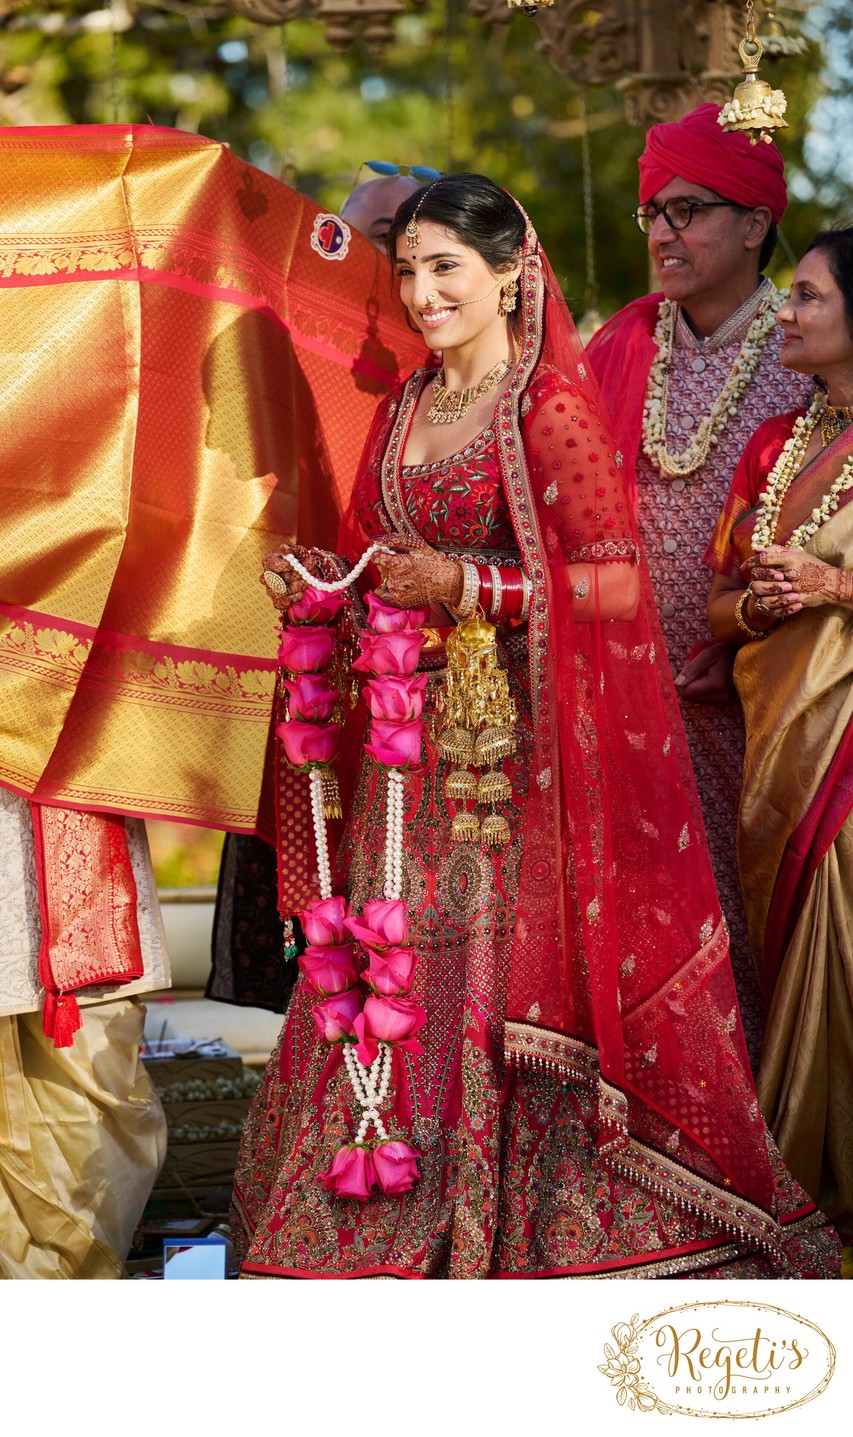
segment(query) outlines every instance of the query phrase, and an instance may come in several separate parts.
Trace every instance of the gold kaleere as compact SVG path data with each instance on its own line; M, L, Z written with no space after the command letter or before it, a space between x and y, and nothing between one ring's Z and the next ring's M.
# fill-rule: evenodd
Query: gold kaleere
M787 100L783 92L757 77L764 47L755 32L754 0L746 0L746 34L739 46L739 54L745 77L737 86L732 99L722 107L718 121L726 132L749 132L751 143L772 142L772 131L788 127L784 117L787 107Z
M342 805L337 773L333 765L324 765L321 769L321 775L323 806L324 816L328 819L342 819Z
M445 793L448 798L457 801L464 801L478 798L478 783L477 776L469 769L456 768L451 770L447 776L445 784Z
M435 741L440 755L455 765L446 778L445 791L449 799L462 801L475 800L489 808L506 801L512 793L511 781L497 767L515 752L516 707L511 697L506 672L499 666L495 627L487 621L479 605L471 617L459 623L447 641L447 674L444 688L442 722ZM450 837L456 842L480 841L490 845L506 845L512 834L505 816L491 811L481 818L465 809L453 817ZM489 770L480 777L469 771L473 768Z

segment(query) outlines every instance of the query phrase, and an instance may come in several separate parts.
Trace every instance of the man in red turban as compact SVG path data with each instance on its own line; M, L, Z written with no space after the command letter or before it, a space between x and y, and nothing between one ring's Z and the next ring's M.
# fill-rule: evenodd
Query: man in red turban
M616 315L593 337L588 350L609 410L626 470L635 482L638 521L678 690L721 899L731 930L731 954L751 1059L757 1064L763 1025L762 998L748 949L737 868L735 839L743 756L743 721L731 683L732 651L710 639L706 618L708 576L701 560L746 441L766 417L798 407L808 389L801 377L779 367L780 335L774 319L781 297L763 271L771 258L787 198L783 159L774 143L751 144L747 135L722 130L718 106L704 103L680 120L651 127L640 163L640 206L636 213L663 291L636 300Z

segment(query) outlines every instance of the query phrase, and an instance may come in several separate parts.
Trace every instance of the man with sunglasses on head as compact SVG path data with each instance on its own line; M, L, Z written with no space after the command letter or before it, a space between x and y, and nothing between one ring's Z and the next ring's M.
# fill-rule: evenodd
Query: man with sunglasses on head
M356 182L343 204L340 215L349 225L367 238L384 254L386 249L386 238L393 218L400 204L425 183L430 183L440 177L441 171L425 166L407 166L378 161L367 161L361 167ZM360 181L361 171L367 169L376 177Z
M743 755L743 724L731 681L733 650L711 640L706 619L708 575L701 560L744 446L764 418L796 408L811 389L802 377L779 366L781 335L774 319L782 298L763 271L772 256L787 197L782 156L774 144L751 144L747 134L726 133L718 123L719 107L704 103L679 121L652 126L640 160L640 203L634 218L647 243L662 291L634 301L610 320L592 339L588 352L599 381L626 469L635 486L638 521L682 710L722 904L730 923L732 958L751 1058L756 1064L763 1022L760 988L749 956L736 861L735 838Z

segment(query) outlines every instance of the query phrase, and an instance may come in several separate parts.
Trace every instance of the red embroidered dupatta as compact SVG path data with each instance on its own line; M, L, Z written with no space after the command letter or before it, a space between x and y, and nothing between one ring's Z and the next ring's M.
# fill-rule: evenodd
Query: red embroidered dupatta
M608 568L630 569L599 522L595 505L573 500L574 487L599 495L615 463L599 396L587 373L579 338L548 264L531 234L523 274L524 333L522 359L499 412L505 487L534 589L529 630L536 741L517 913L505 1047L513 1061L548 1063L597 1087L600 1119L599 1148L606 1160L738 1230L743 1235L776 1246L772 1174L740 1024L728 951L687 750L645 565L640 565L640 601L632 618L607 619ZM548 425L524 426L522 394L544 365L566 377L566 402L573 402L589 441L557 472L543 442ZM598 604L591 618L576 619L572 566L591 563ZM625 522L634 524L626 487Z

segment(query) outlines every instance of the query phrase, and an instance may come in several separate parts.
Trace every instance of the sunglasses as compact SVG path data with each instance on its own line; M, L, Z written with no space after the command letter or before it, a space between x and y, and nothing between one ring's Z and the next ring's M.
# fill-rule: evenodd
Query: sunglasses
M423 184L436 181L442 177L442 172L435 168L424 166L417 166L399 165L388 162L376 161L367 161L362 163L361 168L367 168L377 175L384 177L408 175Z

